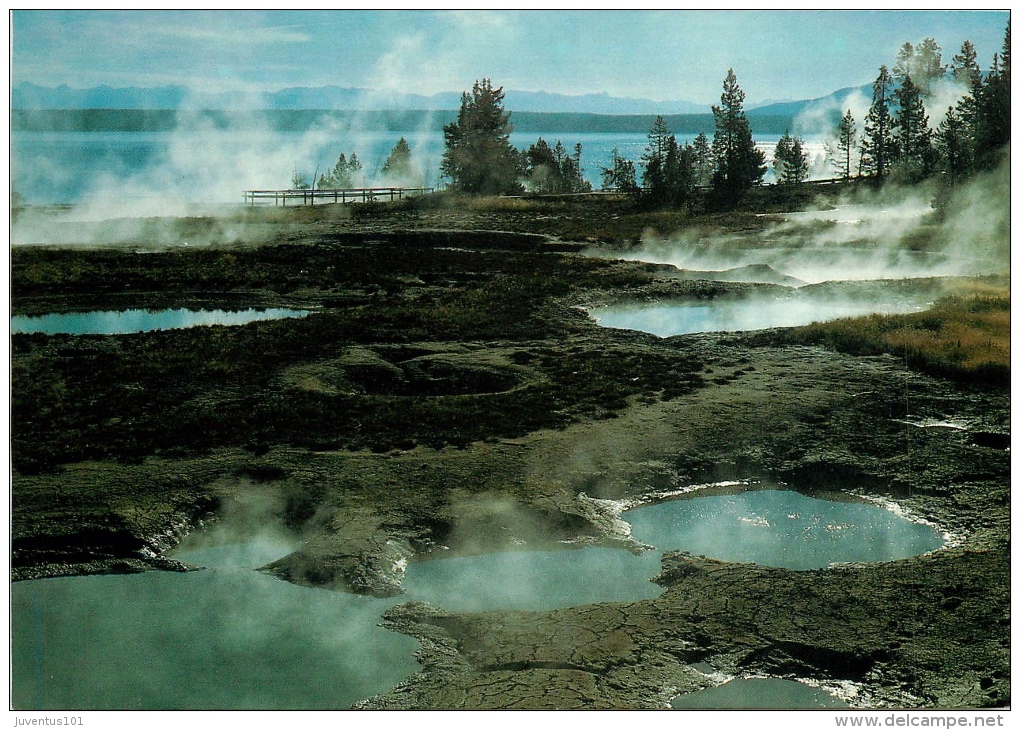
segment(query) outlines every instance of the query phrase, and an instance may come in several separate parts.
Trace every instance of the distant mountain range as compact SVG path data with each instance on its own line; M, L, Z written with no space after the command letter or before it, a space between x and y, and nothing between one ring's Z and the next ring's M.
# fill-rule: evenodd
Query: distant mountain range
M99 86L87 89L74 89L67 86L45 87L25 82L11 89L12 129L116 130L173 129L180 112L202 110L215 119L236 109L264 109L281 128L307 128L320 122L321 112L378 128L408 129L427 124L441 130L444 123L452 120L461 102L459 91L425 95L333 86L288 88L255 96L232 94L197 94L182 86L165 86L152 88ZM682 100L659 101L611 96L605 93L572 96L552 93L506 90L505 102L519 131L532 127L547 131L565 129L589 131L645 131L656 114L669 118L675 132L712 131L711 107ZM848 87L816 99L775 102L746 109L756 128L791 132L794 119L808 111L829 125L837 123L850 97L860 93L870 98L870 86ZM104 110L127 110L116 115Z
M100 86L84 89L75 89L67 86L49 87L23 82L11 90L11 109L221 109L254 108L273 110L294 110L311 109L349 111L358 110L457 110L460 104L461 92L445 92L429 95L334 86L310 87L293 87L255 95L228 93L197 93L185 87L173 85L149 88ZM709 113L711 106L683 100L654 101L645 99L614 97L606 93L573 95L513 90L505 90L505 108L515 111L544 112L571 112L605 114L670 114Z

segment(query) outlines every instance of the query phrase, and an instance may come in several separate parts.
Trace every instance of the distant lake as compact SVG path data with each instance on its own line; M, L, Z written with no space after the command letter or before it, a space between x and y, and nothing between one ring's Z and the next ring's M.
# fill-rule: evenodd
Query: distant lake
M11 171L14 190L31 204L79 204L93 198L105 203L129 203L137 199L225 204L240 203L244 189L278 189L290 187L295 170L308 181L332 168L340 154L356 154L363 167L361 185L439 186L444 139L441 130L367 131L328 127L297 131L271 130L256 120L227 129L201 125L172 131L13 131L11 137ZM638 163L647 143L647 133L615 132L527 132L514 132L510 143L523 150L543 137L552 147L560 140L569 155L581 142L583 175L597 189L601 187L601 168L610 166L614 147L621 156ZM380 169L401 136L407 140L418 172L414 181L382 181ZM755 135L755 141L770 158L779 134ZM821 155L822 144L808 141L810 155ZM696 133L677 134L679 144L692 142Z

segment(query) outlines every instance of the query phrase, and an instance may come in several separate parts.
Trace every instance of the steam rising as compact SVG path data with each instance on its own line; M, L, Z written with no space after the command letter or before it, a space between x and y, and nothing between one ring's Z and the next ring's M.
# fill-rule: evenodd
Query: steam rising
M945 221L939 221L931 202L934 192L929 188L887 189L878 193L863 191L846 196L832 207L785 215L782 220L756 234L718 234L689 228L666 237L648 231L634 248L620 253L594 248L593 255L672 265L682 270L716 272L761 265L808 283L842 280L870 280L1001 274L1009 271L1009 173L1006 166L972 179L956 190L945 209Z

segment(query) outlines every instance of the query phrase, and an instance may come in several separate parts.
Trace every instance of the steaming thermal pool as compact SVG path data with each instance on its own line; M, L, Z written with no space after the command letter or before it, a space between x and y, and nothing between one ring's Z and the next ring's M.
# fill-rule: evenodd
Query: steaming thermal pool
M670 705L677 709L741 709L745 708L774 709L839 708L848 707L847 703L823 689L793 680L766 678L741 679L737 678L717 686L675 697Z
M400 599L383 600L293 585L253 569L292 551L294 545L250 543L176 552L175 557L208 569L189 573L150 572L134 575L87 576L12 583L12 705L21 709L346 709L358 700L387 690L419 667L412 655L419 645L414 639L379 627L381 613Z
M241 325L256 321L306 317L309 311L282 308L252 309L233 311L221 310L193 310L180 308L153 310L143 309L58 313L36 316L11 316L11 333L33 333L82 335L91 334L106 335L123 334L214 325Z
M361 699L386 691L418 669L415 639L378 627L384 610L406 600L423 600L448 610L547 609L600 602L648 599L663 591L649 580L660 570L661 552L677 549L721 559L800 569L824 568L834 562L893 560L938 549L945 541L933 526L916 522L874 504L816 499L787 490L763 489L732 494L696 496L637 507L623 512L636 539L657 549L635 555L623 550L596 547L514 552L421 561L407 565L404 596L380 599L297 586L254 570L296 548L283 540L182 547L173 557L208 569L189 573L158 572L21 581L11 585L12 657L12 704L19 709L345 708Z
M407 566L404 585L409 597L456 611L512 609L543 610L598 602L639 600L658 596L663 590L649 581L659 572L661 552L679 550L731 562L744 562L798 570L821 569L840 562L881 562L905 558L942 548L946 538L931 525L913 521L873 503L822 500L788 490L762 489L731 494L693 497L655 503L627 510L620 516L632 525L632 537L657 549L636 555L620 550L590 547L555 550L530 550L420 561Z
M730 562L743 562L800 570L821 569L840 562L881 562L900 559L936 550L945 544L945 536L929 524L913 521L875 504L864 502L835 501L813 498L791 490L759 489L732 494L703 496L657 503L629 510L622 515L632 526L632 534L637 540L654 545L659 551L680 550Z
M599 325L607 328L636 330L664 337L702 332L748 331L780 327L793 327L843 318L871 314L889 314L921 311L926 304L917 300L901 299L886 301L800 297L778 298L752 297L736 299L719 299L708 302L677 301L648 304L620 304L592 310L591 315Z

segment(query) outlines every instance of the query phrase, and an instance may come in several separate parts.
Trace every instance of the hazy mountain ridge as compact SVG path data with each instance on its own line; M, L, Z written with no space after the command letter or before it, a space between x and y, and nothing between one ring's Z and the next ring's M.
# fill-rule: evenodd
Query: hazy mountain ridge
M293 87L262 95L213 94L199 95L179 85L148 88L99 86L87 89L73 89L67 86L45 87L24 82L11 89L11 125L14 130L70 131L156 131L176 128L181 114L199 113L223 125L234 110L255 109L268 116L271 125L279 129L308 129L330 120L359 128L399 130L418 129L442 130L443 125L455 119L461 93L452 92L424 95L334 86L316 87ZM570 132L646 132L657 114L665 117L674 133L712 133L714 125L710 107L683 101L658 102L645 99L614 97L606 93L571 96L553 93L507 90L505 102L517 131ZM824 110L831 123L836 124L847 99L860 93L870 97L870 86L842 88L824 97L746 107L756 132L787 131L799 115L810 110Z
M147 88L100 86L78 90L65 85L50 87L23 82L11 89L11 109L212 109L253 108L271 110L317 109L347 111L388 109L393 110L446 110L459 108L461 92L445 92L429 95L338 86L294 87L258 94L218 93L199 93L182 86L172 85ZM505 98L506 108L517 111L542 112L569 112L617 115L634 114L687 114L710 113L710 106L680 99L659 101L646 99L612 96L607 93L569 95L540 91L527 91L507 89Z
M211 128L226 129L251 122L251 113L226 110L121 109L12 109L10 117L12 131L77 132L163 132L200 121ZM423 131L441 132L445 124L456 121L456 110L391 110L353 111L313 109L258 111L257 116L271 128L283 131L302 131L332 127L358 131ZM539 132L547 135L577 133L622 133L645 134L655 121L656 114L635 114L621 115L568 112L543 112L513 111L511 120L515 130L524 133ZM701 113L661 115L669 128L677 135L704 133L711 137L714 131L714 115ZM793 117L789 115L764 114L752 109L747 115L753 130L760 134L779 134L791 128Z

